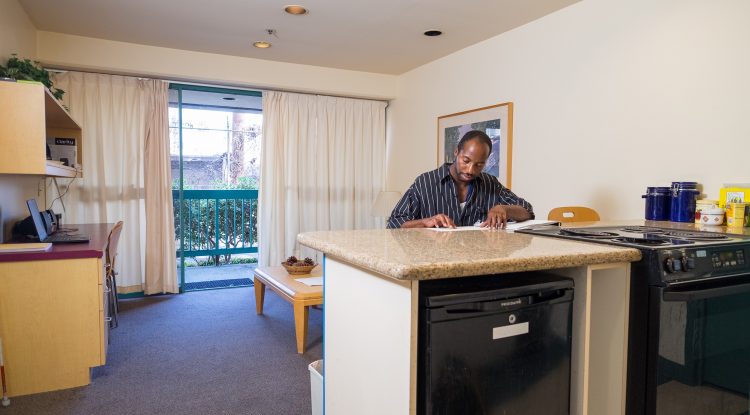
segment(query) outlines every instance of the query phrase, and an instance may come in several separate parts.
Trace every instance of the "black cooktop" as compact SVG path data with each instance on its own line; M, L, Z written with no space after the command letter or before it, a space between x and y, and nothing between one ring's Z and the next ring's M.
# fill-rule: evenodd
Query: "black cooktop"
M746 243L750 241L748 236L696 230L683 230L646 226L612 226L569 228L549 227L521 230L516 232L584 241L601 243L645 249L703 246L722 244Z

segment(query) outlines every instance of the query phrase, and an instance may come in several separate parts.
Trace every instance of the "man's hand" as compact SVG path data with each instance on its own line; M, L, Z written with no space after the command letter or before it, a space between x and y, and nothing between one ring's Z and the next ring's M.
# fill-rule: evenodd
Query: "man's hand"
M523 221L533 218L532 216L527 210L520 206L516 205L496 205L488 212L487 219L479 225L482 227L488 227L494 229L504 229L508 221L508 220Z
M504 205L496 205L488 211L487 219L479 225L484 228L488 227L492 229L504 229L506 225L509 218L509 211L508 206Z
M455 228L456 226L450 217L444 214L437 214L437 215L427 218L422 219L422 224L423 222L424 227L429 228L436 227Z

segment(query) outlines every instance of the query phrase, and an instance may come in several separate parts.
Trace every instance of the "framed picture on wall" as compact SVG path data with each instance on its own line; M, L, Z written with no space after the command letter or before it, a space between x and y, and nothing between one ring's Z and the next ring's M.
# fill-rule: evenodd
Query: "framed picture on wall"
M494 176L505 186L511 189L513 112L513 102L508 102L491 106L461 112L438 117L438 136L437 165L454 162L454 151L460 138L470 130L479 130L485 132L490 138L492 142L492 152L483 171Z

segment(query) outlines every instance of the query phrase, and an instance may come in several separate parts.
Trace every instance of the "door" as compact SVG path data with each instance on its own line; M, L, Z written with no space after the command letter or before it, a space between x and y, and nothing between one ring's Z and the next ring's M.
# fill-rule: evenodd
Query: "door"
M750 391L750 274L721 280L717 282L689 285L676 288L651 288L651 297L656 311L650 333L655 338L649 344L649 358L648 413L660 415L678 414L723 415L749 414L750 410L748 395Z
M262 119L261 92L180 84L171 84L170 89L170 134L176 242L181 291L246 286L251 284L252 270L257 262L257 208L260 173L260 151Z

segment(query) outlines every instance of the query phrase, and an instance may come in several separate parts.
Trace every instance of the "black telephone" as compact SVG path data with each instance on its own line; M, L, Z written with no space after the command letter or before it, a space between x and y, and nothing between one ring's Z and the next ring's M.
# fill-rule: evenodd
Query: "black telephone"
M37 235L32 218L29 216L13 225L12 234L15 239L23 239L27 237ZM54 233L58 228L57 216L52 209L40 212L43 224L48 234Z
M41 211L42 220L46 229L48 234L51 234L58 230L58 226L57 217L53 210L51 209L45 211Z

